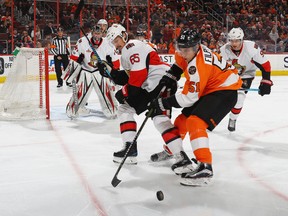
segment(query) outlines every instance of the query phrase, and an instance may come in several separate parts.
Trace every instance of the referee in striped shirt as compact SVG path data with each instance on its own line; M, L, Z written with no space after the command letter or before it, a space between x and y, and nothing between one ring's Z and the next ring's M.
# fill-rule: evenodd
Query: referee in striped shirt
M57 36L52 39L51 50L51 51L54 56L55 69L57 80L58 83L57 88L59 88L63 86L63 79L61 78L62 74L61 65L62 63L63 65L64 70L65 70L69 62L69 52L68 50L69 46L67 37L63 36L63 28L59 27L58 29L57 27ZM67 86L69 86L72 84L66 83Z

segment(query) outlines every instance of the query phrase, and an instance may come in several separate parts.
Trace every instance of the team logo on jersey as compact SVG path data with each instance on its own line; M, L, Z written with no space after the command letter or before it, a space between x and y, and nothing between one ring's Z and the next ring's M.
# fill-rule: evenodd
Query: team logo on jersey
M189 66L188 72L191 76L192 75L196 73L196 67L195 66L191 66L190 68Z
M246 66L245 65L243 66L238 63L238 59L233 59L232 61L232 65L238 70L238 74L241 75L246 71Z
M97 66L98 59L96 55L92 52L90 56L90 62L88 64L93 67L96 68Z
M2 58L0 58L0 75L3 74L4 74L4 59Z

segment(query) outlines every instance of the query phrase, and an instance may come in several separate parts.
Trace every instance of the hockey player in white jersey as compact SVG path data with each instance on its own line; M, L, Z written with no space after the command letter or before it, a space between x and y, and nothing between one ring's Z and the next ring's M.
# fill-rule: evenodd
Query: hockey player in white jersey
M112 118L116 117L117 106L117 102L114 95L115 86L109 78L103 78L100 74L97 65L98 59L97 55L99 56L101 60L108 61L116 68L120 67L119 59L119 55L116 55L112 46L107 41L107 39L102 37L102 29L97 25L92 28L92 32L87 34L87 38L84 36L79 39L70 57L71 60L64 74L64 78L70 83L74 84L72 97L67 105L66 112L68 117L75 118L81 113L87 114L91 111L85 107L88 99L93 89L94 89L98 97L103 114L108 118ZM95 54L91 46L96 50L97 54ZM76 80L77 84L75 87L75 81Z
M147 109L147 105L163 91L163 86L161 86L161 80L166 78L167 72L170 68L169 65L161 61L159 56L155 50L150 46L142 41L133 39L129 40L128 35L124 27L119 24L114 24L107 30L107 38L121 54L121 65L125 70L111 70L108 75L102 68L106 68L104 64L97 64L102 75L107 77L111 76L115 83L124 86L116 94L116 98L120 104L119 104L117 116L120 122L120 130L124 148L119 151L114 153L114 162L121 163L129 147L130 149L125 163L136 164L138 152L137 149L137 143L133 141L137 132L137 123L134 117L135 114L139 115ZM164 140L169 138L165 136L167 128L172 129L174 128L170 120L170 116L165 114L167 112L153 113L153 123L162 136ZM171 91L176 92L177 84L176 80L171 85Z
M262 96L270 94L273 83L270 77L271 66L269 61L262 52L260 48L256 43L248 40L243 40L244 36L244 31L240 28L232 28L228 34L228 38L229 42L224 45L220 48L220 52L224 59L229 63L235 66L238 70L238 72L243 82L242 87L244 89L249 89L255 76L257 67L261 70L262 74L262 80L261 80L258 93ZM238 99L236 105L231 109L230 116L228 126L228 131L235 131L236 127L236 121L242 109L246 95L248 91L244 91L240 90L242 91L238 91Z

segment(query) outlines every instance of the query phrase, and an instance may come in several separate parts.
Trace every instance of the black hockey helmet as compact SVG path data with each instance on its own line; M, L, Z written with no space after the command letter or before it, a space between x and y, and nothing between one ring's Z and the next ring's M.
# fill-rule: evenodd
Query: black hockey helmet
M182 31L177 39L177 44L178 48L186 48L193 47L201 42L201 38L200 34L196 31L194 30L186 29Z

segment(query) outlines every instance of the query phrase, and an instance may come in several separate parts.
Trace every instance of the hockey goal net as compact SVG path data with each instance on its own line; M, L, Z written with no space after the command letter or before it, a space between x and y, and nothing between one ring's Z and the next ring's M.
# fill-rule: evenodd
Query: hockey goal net
M48 62L48 50L44 48L20 48L19 52L15 57L11 68L5 82L1 87L0 92L0 120L22 120L45 119L50 119L49 98L49 85Z

